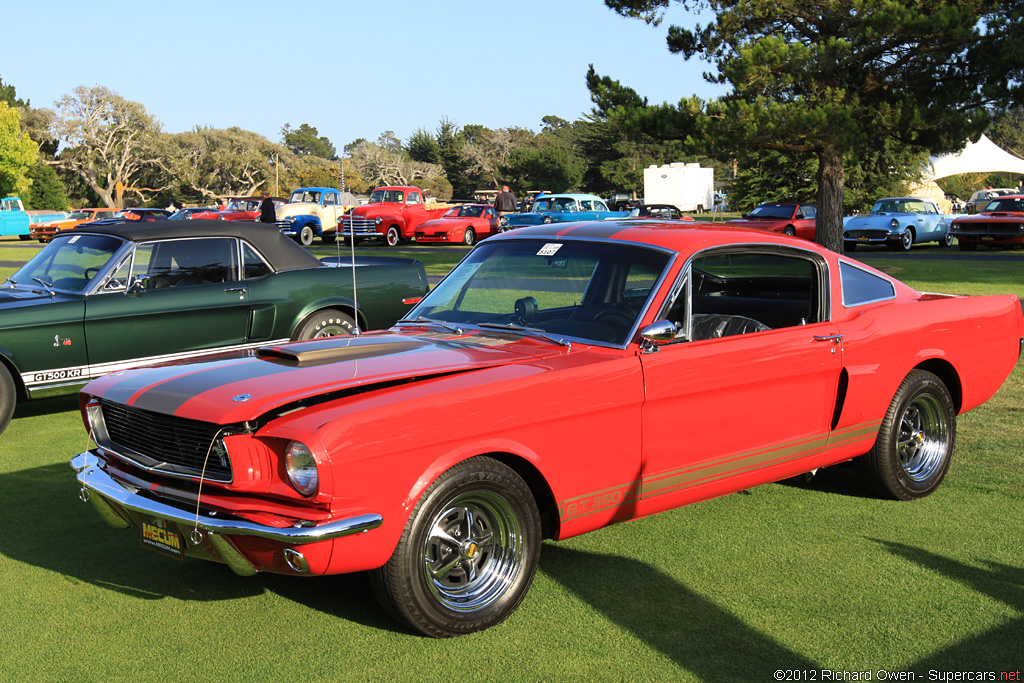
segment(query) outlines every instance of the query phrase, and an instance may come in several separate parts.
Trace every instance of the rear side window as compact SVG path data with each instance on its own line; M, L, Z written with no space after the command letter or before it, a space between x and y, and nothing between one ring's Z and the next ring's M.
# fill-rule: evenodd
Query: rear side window
M842 302L845 307L851 307L884 300L895 297L895 289L891 282L884 278L864 270L844 261L840 261L839 267L842 291Z

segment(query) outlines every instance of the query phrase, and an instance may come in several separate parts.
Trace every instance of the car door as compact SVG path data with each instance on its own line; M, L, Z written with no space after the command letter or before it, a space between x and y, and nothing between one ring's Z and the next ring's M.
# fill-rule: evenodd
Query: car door
M826 262L804 251L712 251L695 259L678 284L679 294L660 316L673 322L681 329L676 341L640 355L645 377L646 397L642 418L642 473L640 514L649 514L813 469L813 459L827 447L842 364L841 340L828 314Z
M250 304L247 288L239 280L239 259L238 242L235 238L216 237L156 241L138 245L130 258L122 263L103 291L88 298L85 313L85 331L88 342L90 369L94 375L137 364L154 362L191 355L201 351L236 347L246 343L250 322Z

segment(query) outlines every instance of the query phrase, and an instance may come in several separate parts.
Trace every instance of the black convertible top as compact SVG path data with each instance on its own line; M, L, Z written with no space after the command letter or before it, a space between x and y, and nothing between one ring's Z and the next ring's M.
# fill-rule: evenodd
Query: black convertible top
M322 265L317 258L289 237L285 236L275 224L246 221L229 221L210 219L196 219L192 220L146 222L126 221L103 225L82 225L59 234L86 233L109 235L136 242L195 237L232 237L246 239L266 258L275 270L280 271L317 267Z

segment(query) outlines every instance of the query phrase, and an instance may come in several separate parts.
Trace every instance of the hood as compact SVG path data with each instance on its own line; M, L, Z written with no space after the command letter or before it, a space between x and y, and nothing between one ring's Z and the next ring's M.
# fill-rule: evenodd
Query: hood
M134 407L190 419L226 424L248 421L297 402L325 395L339 396L342 392L396 382L523 362L567 352L545 342L528 341L521 343L490 335L406 335L387 332L356 337L339 337L264 347L249 356L203 362L132 370L105 376L87 385L83 392Z
M404 205L400 203L390 202L375 202L375 203L363 205L353 208L352 215L366 218L380 216L394 213L397 210L401 210Z
M734 219L726 222L727 224L734 225L741 227L768 228L768 227L784 223L788 224L792 219L770 218L752 218L748 219Z
M80 294L70 294L66 292L56 292L53 297L41 287L32 282L32 286L21 284L14 288L4 285L0 285L0 309L8 310L14 308L71 301L80 301L85 297Z
M463 225L467 225L472 223L473 219L465 217L454 217L452 218L439 218L424 222L417 227L417 231L428 228L434 228L451 229Z
M289 203L276 207L275 212L278 219L291 216L304 215L314 213L321 208L319 204L311 202L297 202L295 203Z

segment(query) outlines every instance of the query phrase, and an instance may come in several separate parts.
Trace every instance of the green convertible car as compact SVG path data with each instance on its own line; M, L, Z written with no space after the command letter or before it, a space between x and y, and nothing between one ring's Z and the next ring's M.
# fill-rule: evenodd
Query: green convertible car
M213 352L242 353L266 344L338 334L390 326L429 289L422 263L411 259L357 259L354 264L338 258L334 264L323 263L280 232L276 225L212 220L138 224L129 222L81 227L60 234L0 287L0 432L8 426L17 400L71 393L98 376L136 366L174 362Z

